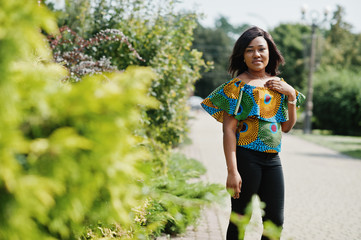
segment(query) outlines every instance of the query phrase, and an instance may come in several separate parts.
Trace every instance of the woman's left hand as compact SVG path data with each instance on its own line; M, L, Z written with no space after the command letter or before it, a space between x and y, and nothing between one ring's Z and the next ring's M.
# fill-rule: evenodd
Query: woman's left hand
M267 81L264 86L272 90L276 91L289 97L289 100L292 100L296 98L296 93L295 89L284 81L282 81L277 79L273 79Z

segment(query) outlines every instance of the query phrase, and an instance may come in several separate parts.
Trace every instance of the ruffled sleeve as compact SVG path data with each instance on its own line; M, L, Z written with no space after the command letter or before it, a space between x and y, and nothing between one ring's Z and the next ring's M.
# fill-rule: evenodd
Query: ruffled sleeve
M202 101L201 106L213 117L219 122L223 122L223 116L224 112L234 116L237 120L242 121L249 117L255 117L263 121L272 122L284 122L288 120L288 98L284 95L264 87L257 87L246 84L238 78L234 78L218 87L207 97ZM299 108L305 99L304 95L296 90L296 107ZM281 81L285 81L282 78Z
M285 117L285 121L289 120L288 111L288 97L285 96L283 99L282 105L281 106L280 113ZM296 109L298 110L305 100L305 96L302 93L295 90L296 92ZM282 120L281 122L283 122Z
M301 93L296 90L296 100L297 98L296 104L296 108L299 109L301 105L302 105L305 100L305 96Z
M299 91L295 90L296 92L296 107L298 110L303 103L305 99L305 96L301 93ZM287 101L288 103L288 99L286 96L284 99L283 105L287 107L288 106ZM282 78L281 77L281 81L285 81L284 82L286 81Z
M219 122L223 122L223 113L225 112L231 115L234 115L241 89L241 83L242 83L239 79L235 78L225 83L218 87L208 96L202 101L201 105L205 110L207 112Z

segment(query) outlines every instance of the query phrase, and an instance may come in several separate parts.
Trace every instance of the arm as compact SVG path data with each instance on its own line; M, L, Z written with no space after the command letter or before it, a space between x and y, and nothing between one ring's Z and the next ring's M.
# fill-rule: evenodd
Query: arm
M287 96L288 97L288 101L292 101L296 99L296 92L294 88L285 82L284 81L276 80L270 80L266 82L265 87L267 87L272 90L278 91L278 92ZM288 113L289 117L288 121L281 123L282 129L282 131L286 133L290 131L293 127L295 124L297 119L296 108L296 104L292 104L288 102Z
M231 189L234 198L239 198L239 194L241 190L242 180L240 175L237 169L236 148L237 144L236 135L236 131L238 122L239 121L232 116L224 112L223 117L223 145L226 161L228 173L226 185L227 189Z
M281 123L282 129L282 131L286 133L290 131L293 127L295 124L297 119L296 108L296 104L292 104L288 102L288 113L289 117L288 121ZM293 95L289 95L288 97L288 101L292 101L296 99L296 94L294 93Z

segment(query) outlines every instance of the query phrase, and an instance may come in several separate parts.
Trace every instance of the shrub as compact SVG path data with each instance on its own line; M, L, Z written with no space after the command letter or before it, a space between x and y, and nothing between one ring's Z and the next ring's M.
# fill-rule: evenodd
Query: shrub
M192 94L195 82L200 76L200 70L207 66L202 59L202 54L195 50L191 50L193 30L196 26L197 15L193 13L183 13L176 9L176 1L158 0L131 0L116 2L117 1L94 0L82 4L78 1L69 0L65 7L66 11L60 14L59 23L66 23L73 29L77 30L77 34L86 39L91 38L95 34L109 27L120 30L127 38L132 47L136 50L143 60L139 59L127 45L120 42L111 41L107 42L103 41L97 47L96 52L91 49L84 52L96 59L100 59L105 55L111 62L112 66L116 66L119 71L131 65L150 66L156 74L148 93L160 102L159 108L148 110L145 115L147 123L146 136L155 140L156 148L172 147L182 143L187 131L187 125L188 115L186 109L188 97ZM85 13L84 18L77 17L78 12ZM71 22L70 19L78 19Z
M361 135L361 87L360 74L357 73L350 70L337 71L332 69L327 69L317 74L315 78L314 91L314 107L313 109L315 128L331 130L334 134L357 135Z
M205 168L201 163L194 159L190 159L179 153L175 153L170 156L168 163L168 170L167 174L152 178L150 184L143 185L143 194L148 197L138 206L133 208L134 218L136 225L133 225L131 229L126 228L118 223L107 225L103 224L89 225L87 232L83 234L82 239L97 239L107 237L107 239L118 239L122 237L128 237L134 239L153 239L163 233L174 235L185 232L186 228L190 225L196 225L201 211L205 205L213 204L222 201L226 195L225 187L215 184L210 184L200 181L200 177L205 173Z
M94 39L94 34L100 32L105 28L113 28L124 33L128 44L123 44L119 41L102 41L96 44L96 52L92 47L84 48L84 53L97 61L104 56L111 61L111 66L115 66L119 71L131 65L150 66L156 74L148 90L148 95L155 97L159 103L158 108L147 108L140 118L139 126L134 133L144 138L144 146L151 154L149 164L144 164L142 168L151 169L148 176L151 181L143 181L144 196L148 197L133 210L136 214L135 220L139 226L127 233L131 235L157 235L162 231L173 233L181 232L198 217L201 206L209 202L209 196L219 194L219 186L200 183L192 184L181 178L175 178L172 174L172 148L183 142L187 131L188 113L186 103L189 96L193 90L193 84L199 76L199 69L206 66L201 58L201 53L190 49L192 38L192 31L195 26L196 15L191 13L178 13L174 7L175 2L161 0L157 2L146 0L141 1L135 0L117 2L113 1L94 0L91 11L86 10L88 4L83 4L80 12L89 12L86 18L80 18L75 22L68 21L76 11L66 12L78 1L68 1L66 7L67 11L59 15L66 16L58 22L66 22L74 29L78 30L76 35L85 39ZM92 224L88 230L89 236L96 237L109 237L107 233L116 232L116 236L123 235L124 227L120 228L118 224L111 225L103 224ZM68 42L63 42L66 47L58 46L59 50L66 49ZM189 162L184 158L178 158L178 162ZM81 45L75 42L74 46L83 45L80 40ZM173 202L167 199L177 199ZM172 192L177 188L179 192ZM151 214L144 214L147 210ZM190 165L198 168L199 165Z
M225 196L226 192L223 186L216 184L211 184L200 181L200 177L206 173L205 167L198 160L186 158L183 154L173 153L168 162L168 174L152 179L152 195L154 200L148 209L149 213L147 217L147 224L154 224L159 226L154 231L155 236L161 232L174 235L185 232L187 226L196 224L203 206L218 202Z
M143 60L131 45L125 35L121 31L114 29L108 29L102 30L97 33L90 39L85 39L81 37L67 26L60 27L60 34L56 36L49 35L48 37L55 61L68 69L69 73L65 81L76 82L80 81L81 77L87 75L99 74L105 72L112 72L118 69L111 64L111 58L106 57L105 55L101 56L97 59L91 55L91 52L96 52L99 46L105 43L112 42L110 43L119 42L124 43L128 48L139 60L143 61Z
M0 239L68 239L80 237L86 225L101 222L107 224L117 222L125 227L133 225L132 208L141 204L145 197L142 193L141 179L146 179L146 172L140 163L150 156L146 149L138 145L143 140L134 135L134 131L139 125L140 105L154 106L156 101L146 95L153 73L149 69L139 68L130 68L123 73L100 75L84 78L78 85L60 84L60 79L66 76L65 69L51 62L50 48L45 45L45 39L40 33L39 28L56 33L55 21L44 7L39 7L34 0L0 1L2 28L0 36L0 100L4 103L0 110Z

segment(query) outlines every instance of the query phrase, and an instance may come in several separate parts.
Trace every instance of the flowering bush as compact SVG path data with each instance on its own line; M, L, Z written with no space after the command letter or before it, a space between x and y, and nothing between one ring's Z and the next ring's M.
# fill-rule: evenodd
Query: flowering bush
M97 51L97 47L103 42L116 42L125 43L128 48L139 60L144 61L130 43L125 35L121 31L114 29L110 29L102 30L93 37L86 40L81 37L67 26L60 27L60 34L55 36L49 35L48 37L55 61L68 69L69 75L63 80L74 82L78 82L82 76L97 74L104 72L112 72L117 70L116 66L112 65L111 61L111 57L102 56L98 59L91 54Z

